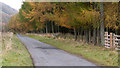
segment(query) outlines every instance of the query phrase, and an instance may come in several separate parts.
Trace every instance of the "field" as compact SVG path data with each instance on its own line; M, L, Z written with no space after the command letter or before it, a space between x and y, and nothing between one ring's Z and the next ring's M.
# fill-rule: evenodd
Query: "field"
M2 49L2 66L33 66L32 60L30 56L30 55L25 47L18 38L17 36L12 33L5 33L1 35L3 36L2 39L2 46L3 44Z
M61 49L70 53L74 54L78 56L81 56L86 59L93 62L94 63L98 65L109 66L118 66L118 52L116 50L112 50L106 49L102 46L98 46L90 45L80 42L77 42L73 40L69 39L58 38L48 37L40 35L25 35L27 36L40 41L51 45Z

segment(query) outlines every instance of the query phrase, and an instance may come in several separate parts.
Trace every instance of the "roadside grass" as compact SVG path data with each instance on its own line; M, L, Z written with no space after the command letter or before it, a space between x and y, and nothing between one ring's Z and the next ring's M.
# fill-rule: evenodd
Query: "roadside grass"
M2 67L2 36L0 31L0 68Z
M9 39L10 37L5 35L3 38L2 44L3 42L2 51L2 66L33 66L32 60L29 53L25 47L21 42L16 35L13 35L12 37L12 41L10 42L12 42L10 46L11 47L7 49L7 48L10 43L7 42L11 41Z
M118 52L114 50L105 49L104 47L100 46L89 45L81 42L77 42L73 40L67 39L57 39L49 37L42 36L30 35L25 35L27 36L40 41L51 45L63 50L76 55L81 56L86 59L93 62L94 63L100 66L102 65L103 66L118 66Z

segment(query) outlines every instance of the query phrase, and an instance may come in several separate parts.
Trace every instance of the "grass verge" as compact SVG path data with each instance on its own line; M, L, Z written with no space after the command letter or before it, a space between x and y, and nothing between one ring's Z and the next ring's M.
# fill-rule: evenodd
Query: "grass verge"
M2 60L3 58L2 62L2 66L33 66L32 60L29 53L25 47L21 42L16 35L13 35L11 43L7 43L10 42L9 39L11 37L7 36L2 37L5 39L3 39L2 54Z
M58 39L50 38L42 36L30 35L25 35L27 36L40 41L51 45L61 49L70 53L82 56L82 57L95 63L98 65L109 66L118 66L118 52L114 50L104 49L106 48L98 46L90 45L80 42L82 43L79 42L76 42L72 40L64 39Z

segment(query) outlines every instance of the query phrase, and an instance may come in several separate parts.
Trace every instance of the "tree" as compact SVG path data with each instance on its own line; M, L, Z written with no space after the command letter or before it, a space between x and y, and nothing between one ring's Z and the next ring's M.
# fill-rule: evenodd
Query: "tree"
M101 45L104 45L104 9L103 2L100 2L100 17L101 15L100 24L100 31L101 41Z

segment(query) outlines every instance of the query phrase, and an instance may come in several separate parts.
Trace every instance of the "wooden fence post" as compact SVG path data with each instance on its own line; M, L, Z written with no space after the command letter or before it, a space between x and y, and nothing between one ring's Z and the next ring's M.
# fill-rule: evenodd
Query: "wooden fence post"
M110 48L114 47L112 46L113 44L113 40L112 33L110 33Z
M107 49L108 45L108 32L105 32L105 46Z

